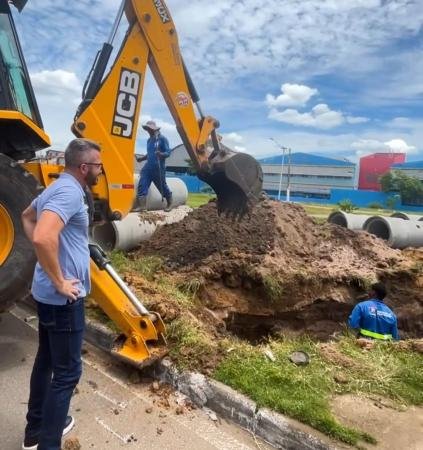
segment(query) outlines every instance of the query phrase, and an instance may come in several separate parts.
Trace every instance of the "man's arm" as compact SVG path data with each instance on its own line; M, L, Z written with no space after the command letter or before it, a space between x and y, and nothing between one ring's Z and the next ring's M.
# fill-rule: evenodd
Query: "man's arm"
M39 263L51 280L59 293L72 300L76 300L80 290L75 286L80 281L76 279L66 280L63 275L59 262L59 236L64 226L64 223L57 213L48 210L44 210L37 221L32 233L32 241Z
M25 234L32 244L33 240L33 234L37 221L36 210L30 204L22 213L21 218L23 227Z
M136 153L135 157L137 162L141 162L147 160L147 155L137 155Z
M169 145L169 143L166 137L162 136L160 138L160 150L157 151L157 152L162 159L165 159L170 156L171 151Z
M348 324L351 328L355 329L359 329L360 328L361 316L361 308L360 304L359 304L354 307L354 308L348 320Z

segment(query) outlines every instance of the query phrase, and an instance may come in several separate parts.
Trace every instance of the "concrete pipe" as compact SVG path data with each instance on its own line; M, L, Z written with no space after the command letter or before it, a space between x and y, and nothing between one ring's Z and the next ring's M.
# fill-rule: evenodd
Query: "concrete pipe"
M347 213L343 211L335 211L330 214L328 218L328 222L339 225L348 229L357 231L363 229L363 223L371 216L365 215L359 215Z
M421 224L417 221L408 221L403 219L390 217L374 216L367 220L364 226L364 230L382 239L386 240L389 245L393 248L402 249L408 247L419 247L423 246L423 223Z
M403 220L422 221L423 221L423 216L421 215L408 214L403 212L396 212L392 214L391 215L390 217L403 219Z
M188 191L185 183L181 179L174 177L166 178L166 181L172 193L172 201L173 207L181 206L186 204L187 199L188 195ZM159 210L163 210L166 206L166 200L162 198L161 194L153 183L152 183L149 189L147 197L147 210L152 211ZM139 181L140 175L135 173L134 178L134 182L136 188ZM134 203L137 194L135 188L134 197Z
M126 251L133 249L142 241L147 240L153 235L158 226L177 222L183 219L192 209L184 205L167 212L162 211L151 213L130 213L122 221L114 221L100 225L94 227L92 233L93 240L106 250L112 250L114 249Z

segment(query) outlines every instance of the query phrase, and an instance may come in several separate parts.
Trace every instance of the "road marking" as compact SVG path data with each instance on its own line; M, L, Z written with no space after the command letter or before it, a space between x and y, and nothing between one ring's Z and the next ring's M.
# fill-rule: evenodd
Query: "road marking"
M121 441L126 444L131 441L131 436L133 435L129 435L123 436L121 435L115 431L101 419L99 417L95 417L97 423L98 423L105 429L120 440Z
M123 410L124 409L129 405L125 402L120 402L114 399L113 399L102 392L98 390L95 390L94 393L104 399Z

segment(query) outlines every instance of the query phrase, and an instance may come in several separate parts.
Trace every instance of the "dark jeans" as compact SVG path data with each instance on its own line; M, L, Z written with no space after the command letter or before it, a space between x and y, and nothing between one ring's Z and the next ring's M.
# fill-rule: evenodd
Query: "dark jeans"
M78 382L82 372L81 351L85 323L84 316L84 302L82 298L73 303L62 306L49 305L37 302L39 321L39 345L30 381L30 396L29 400L25 436L28 440L38 440L38 450L60 450L61 444L61 439L73 391Z

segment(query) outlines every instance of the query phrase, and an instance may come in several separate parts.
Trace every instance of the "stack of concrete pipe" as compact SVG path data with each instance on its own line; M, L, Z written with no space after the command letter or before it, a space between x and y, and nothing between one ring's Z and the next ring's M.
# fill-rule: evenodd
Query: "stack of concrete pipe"
M363 229L363 223L371 216L365 215L359 215L355 214L347 213L343 211L335 211L330 214L328 218L328 222L356 231Z
M147 198L147 211L157 211L157 213L139 213L131 212L122 221L114 221L97 226L93 228L92 237L102 248L109 250L117 249L126 251L136 247L141 241L148 240L152 235L158 226L177 222L183 219L191 210L186 204L188 193L185 183L180 178L166 178L166 181L173 195L173 209L167 213L162 210L166 207L166 202L162 197L156 187L152 184L149 190ZM139 176L137 175L134 180L137 187ZM134 203L136 194L134 192Z
M330 214L327 221L355 231L363 230L380 238L385 240L393 248L402 249L408 247L423 247L423 216L413 215L409 215L405 213L394 213L391 217L358 215L346 213L342 211L337 211Z
M419 221L423 221L423 216L421 215L415 215L402 212L396 212L392 214L391 215L390 217L403 219L404 220Z

